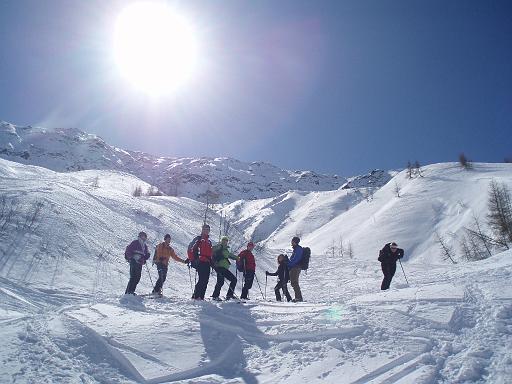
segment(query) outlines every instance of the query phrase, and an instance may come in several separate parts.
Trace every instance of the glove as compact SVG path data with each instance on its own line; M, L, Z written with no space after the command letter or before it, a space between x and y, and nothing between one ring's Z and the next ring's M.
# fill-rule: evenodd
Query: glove
M190 260L188 259L186 259L182 262L185 264L189 266L190 264Z

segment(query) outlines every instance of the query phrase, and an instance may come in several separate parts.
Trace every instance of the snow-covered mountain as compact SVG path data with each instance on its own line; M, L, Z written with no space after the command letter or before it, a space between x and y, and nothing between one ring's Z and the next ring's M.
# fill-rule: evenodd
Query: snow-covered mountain
M21 127L5 122L0 122L0 157L25 164L37 165L59 172L91 169L114 170L130 173L155 186L167 195L188 197L203 201L210 195L210 201L223 202L273 197L291 190L306 191L317 191L334 190L346 184L347 180L336 175L324 175L309 171L293 171L283 170L266 162L256 162L248 163L229 158L184 158L158 157L138 151L128 151L111 146L99 137L73 128L65 129L48 129L37 127ZM387 180L385 176L376 182L376 178L369 181L373 185L382 186Z
M335 191L305 192L289 192L275 198L231 203L224 208L224 215L232 220L234 225L241 227L248 237L253 234L270 248L284 249L289 246L290 238L297 234L318 253L340 253L341 243L345 249L351 243L354 252L360 259L375 260L378 247L387 242L396 241L407 249L406 257L418 262L441 262L437 234L441 235L452 248L457 251L465 228L473 227L475 217L479 218L484 226L486 221L489 186L492 180L510 186L512 182L512 164L491 164L477 163L471 171L464 170L458 163L442 163L422 167L422 177L407 178L407 170L397 173L392 180L375 192L364 189L342 189ZM397 198L397 187L400 193Z
M170 232L174 249L183 257L188 241L199 231L206 206L186 197L131 196L130 190L136 186L150 187L133 175L116 171L85 171L61 173L0 159L0 335L2 339L0 383L62 382L69 383L302 383L508 383L512 375L512 287L512 251L507 251L480 262L452 264L441 259L433 233L435 229L454 243L461 227L471 223L473 214L484 218L489 180L512 184L512 164L475 164L472 171L461 170L456 164L435 164L423 168L423 176L411 180L401 173L368 199L364 191L287 192L275 198L235 202L224 207L221 215L230 222L228 233L237 252L244 242L236 237L237 231L260 238L255 281L248 304L204 302L199 303L189 300L195 275L183 265L172 262L164 289L165 299L122 296L128 279L128 267L122 256L125 247L141 229L148 233L151 246ZM289 246L290 237L298 232L313 251L309 272L300 276L306 303L272 303L275 277L265 278L264 270L276 270L275 256ZM379 248L392 238L407 250L403 263L408 282L399 268L389 291L379 292L382 275L376 257ZM149 292L157 276L155 268L148 264L136 292ZM331 244L338 244L340 235L354 247L353 258L331 251ZM212 211L207 216L217 240L220 216ZM212 292L215 279L210 278L207 295ZM396 184L401 188L400 197L395 196Z

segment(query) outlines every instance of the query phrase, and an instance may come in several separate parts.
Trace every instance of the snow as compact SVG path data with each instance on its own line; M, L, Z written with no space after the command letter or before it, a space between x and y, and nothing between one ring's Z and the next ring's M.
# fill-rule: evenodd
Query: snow
M332 255L333 247L338 257L341 240L345 249L351 244L358 259L375 260L379 249L386 243L394 241L406 250L405 261L430 265L443 262L437 242L436 232L445 237L448 244L458 248L458 240L466 227L471 227L475 216L485 223L489 185L492 180L512 186L512 164L475 164L474 169L468 172L455 163L442 163L422 167L423 177L407 178L407 171L402 171L380 189L376 190L369 201L365 196L366 190L341 189L336 191L302 192L290 192L271 199L235 202L225 207L225 215L230 218L248 234L255 233L257 239L263 241L268 247L276 249L288 249L291 236L300 235L303 244L310 246L316 255ZM401 187L401 197L396 197L395 183Z
M134 175L146 182L154 185L167 195L188 197L205 202L207 193L215 195L217 202L230 202L240 199L249 199L273 197L277 194L293 189L308 191L327 190L334 190L345 184L345 179L336 176L319 174L309 171L293 171L283 170L271 164L259 162L248 163L225 157L209 158L184 158L160 157L138 151L128 151L111 146L98 136L86 133L76 128L64 128L48 129L40 127L21 127L0 121L0 158L27 164L40 166L59 172L86 170L115 170Z
M2 339L0 381L4 383L337 383L508 383L512 380L512 249L478 262L452 264L440 259L432 235L434 230L455 235L471 221L472 213L484 217L487 185L491 179L511 183L512 171L509 165L476 164L473 172L462 171L453 164L435 164L424 168L424 177L408 180L403 172L394 176L402 187L403 197L393 196L394 179L376 192L370 202L354 191L289 192L268 199L235 202L222 208L246 237L259 235L258 270L248 303L189 300L194 277L184 265L171 262L163 298L123 295L128 278L128 267L123 257L124 247L144 228L153 247L167 232L172 234L172 245L183 258L186 245L200 229L205 205L184 197L132 197L133 186L150 187L137 177L114 171L86 171L66 173L0 160L0 198L15 203L16 213L8 220L0 215L0 335ZM308 274L300 274L305 303L273 302L274 277L265 278L264 270L276 270L275 255L285 249L289 252L289 236L302 230L304 243L314 249ZM403 265L409 285L399 265L389 291L380 292L381 274L376 252L391 236L407 250ZM329 247L341 235L355 247L354 258L329 255ZM137 290L140 295L152 290L148 272L156 279L156 269L148 264ZM30 218L38 204L42 203L41 214L31 223ZM220 217L212 213L208 218L214 228ZM206 295L211 294L216 276L212 274Z

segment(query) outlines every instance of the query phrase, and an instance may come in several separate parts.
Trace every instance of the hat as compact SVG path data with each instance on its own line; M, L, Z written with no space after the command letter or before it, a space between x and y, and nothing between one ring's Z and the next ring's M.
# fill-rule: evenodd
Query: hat
M390 245L390 247L397 247L397 243L395 242L391 242Z
M141 231L140 233L139 231L138 237L146 237L147 239L147 234L143 231Z
M166 234L164 237L164 240L168 238L170 239L171 238L170 234Z
M300 238L296 236L294 237L293 237L291 241L294 243L299 244L300 242Z
M221 239L221 241L229 241L229 238L226 236L222 236Z
M247 247L252 247L250 246L254 247L254 243L251 241L247 243Z

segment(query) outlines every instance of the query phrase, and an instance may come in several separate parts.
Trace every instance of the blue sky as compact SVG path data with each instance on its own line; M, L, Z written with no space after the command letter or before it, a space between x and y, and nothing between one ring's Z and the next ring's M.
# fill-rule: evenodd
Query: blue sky
M403 168L408 160L429 163L456 160L460 151L476 161L499 162L512 155L512 1L367 1L169 1L188 18L198 31L200 69L193 80L178 93L158 98L150 97L129 85L121 76L112 58L113 24L127 1L68 0L50 1L5 0L0 3L0 119L23 125L41 125L49 127L76 127L101 136L112 145L170 156L230 156L246 161L268 161L287 169L306 169L349 176L377 168Z

